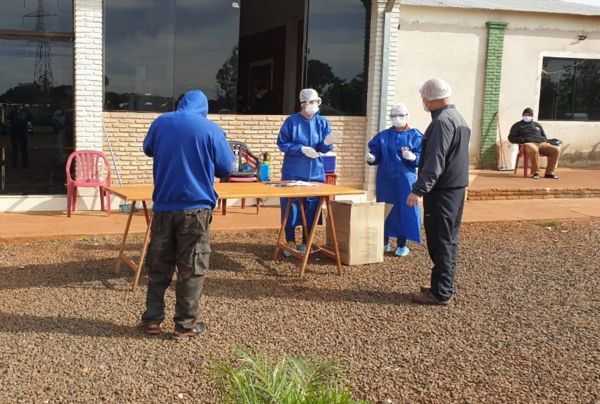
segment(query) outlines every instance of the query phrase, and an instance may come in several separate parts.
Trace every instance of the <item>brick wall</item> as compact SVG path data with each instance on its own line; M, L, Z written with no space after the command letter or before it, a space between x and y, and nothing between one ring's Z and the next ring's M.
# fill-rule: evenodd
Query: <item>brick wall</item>
M75 103L76 149L102 150L102 134L103 70L103 0L76 0L74 14L74 28L75 36L74 47Z
M387 104L383 108L387 110L397 101L395 92L398 60L395 52L398 44L398 27L400 12L400 2L396 3L390 15L389 48L389 58L387 68L387 88L382 90L382 66L383 62L384 22L386 0L372 1L371 12L369 60L368 85L367 117L370 117L367 127L367 133L363 147L361 159L366 151L368 141L378 133L385 128L380 126L380 114L382 107L381 97L382 91L385 91ZM376 184L376 167L364 164L364 179L363 188L374 195ZM385 123L389 126L389 119Z
M124 186L131 185L152 183L152 161L142 153L142 143L149 125L159 114L122 112L104 112L104 120ZM247 142L254 154L269 152L274 162L272 179L279 179L283 154L278 150L276 142L279 130L286 116L221 115L210 115L209 118L217 123L226 131L228 138ZM355 188L362 189L364 178L364 154L366 127L366 117L336 117L327 117L334 131L344 132L344 140L333 149L337 155L338 184ZM109 156L110 150L104 137L102 150ZM116 185L116 173L114 173Z
M497 120L496 115L499 109L502 69L503 47L505 30L508 24L503 22L487 22L488 31L485 80L485 91L482 122L482 135L480 149L480 160L479 165L483 168L493 168L495 164L496 145L497 135Z

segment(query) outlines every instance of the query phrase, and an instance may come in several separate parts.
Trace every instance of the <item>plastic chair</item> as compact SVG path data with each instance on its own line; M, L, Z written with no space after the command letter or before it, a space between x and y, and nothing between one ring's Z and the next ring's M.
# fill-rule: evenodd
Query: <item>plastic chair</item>
M107 216L110 216L110 194L106 191L106 187L110 187L111 169L106 155L102 152L90 150L82 150L71 153L66 164L67 192L67 216L71 218L71 212L76 210L77 192L77 187L98 187L100 191L101 210L105 210L106 205ZM102 176L105 171L106 175L103 179Z
M222 182L257 182L260 177L260 169L261 163L255 155L251 153L249 146L245 143L240 141L228 140L229 145L237 160L234 164L234 170L228 178L219 180ZM227 204L226 199L219 199L218 204L218 208L222 208L222 214L226 216L226 210ZM256 199L257 215L260 210L260 199ZM243 198L241 202L242 209L245 209L246 198ZM244 169L246 164L249 169Z
M529 156L526 152L525 150L525 146L521 144L520 146L519 144L519 153L517 156L516 162L515 164L514 175L516 175L518 168L519 160L522 156L523 158L523 164L524 172L523 176L528 177ZM547 157L544 153L539 153L540 158L541 157Z

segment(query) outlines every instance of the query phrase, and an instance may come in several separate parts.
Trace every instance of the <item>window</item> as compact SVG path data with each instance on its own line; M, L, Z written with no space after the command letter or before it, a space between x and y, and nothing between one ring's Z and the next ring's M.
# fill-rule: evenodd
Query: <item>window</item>
M105 109L162 112L173 110L183 95L192 89L201 89L209 99L209 113L224 113L291 114L299 109L298 93L304 87L315 87L323 99L322 115L364 115L366 111L366 65L368 58L368 38L371 0L294 0L284 1L246 0L173 0L167 1L105 0Z
M0 157L0 194L34 194L45 195L66 193L65 163L74 145L73 82L73 0L1 0L0 5Z
M0 0L0 31L8 30L23 31L39 31L60 32L73 33L73 0L45 0L41 2L37 0Z
M600 121L600 59L581 59L544 57L543 62L544 75L542 76L539 115L538 119L543 120L574 121Z

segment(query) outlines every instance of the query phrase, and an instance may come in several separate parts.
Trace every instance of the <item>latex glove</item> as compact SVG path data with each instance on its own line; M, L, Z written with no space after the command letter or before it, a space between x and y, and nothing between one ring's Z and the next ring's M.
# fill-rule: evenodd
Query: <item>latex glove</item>
M319 154L314 148L306 146L303 146L301 149L302 152L308 157L313 159L319 157Z
M375 161L375 157L374 155L370 153L366 153L364 157L365 162L369 163L373 163Z
M338 132L336 133L332 133L325 138L324 140L324 144L327 146L337 143L341 141L343 136L342 133Z
M403 150L402 148L402 157L408 161L415 161L416 159L416 155L409 150L408 148L404 148Z

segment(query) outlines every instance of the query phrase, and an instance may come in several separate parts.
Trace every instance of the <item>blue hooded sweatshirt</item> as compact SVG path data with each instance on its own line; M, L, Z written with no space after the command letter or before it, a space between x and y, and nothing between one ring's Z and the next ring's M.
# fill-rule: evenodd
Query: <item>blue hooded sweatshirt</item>
M232 170L234 157L223 130L215 123L207 119L208 105L206 96L199 90L192 90L186 94L179 104L177 111L163 114L152 123L143 142L143 150L146 155L153 158L153 176L154 180L153 211L174 211L188 209L214 209L218 196L214 190L214 178L228 177Z

